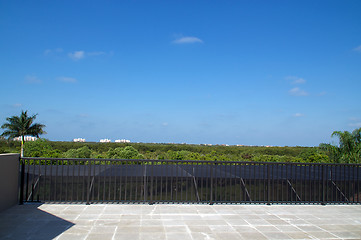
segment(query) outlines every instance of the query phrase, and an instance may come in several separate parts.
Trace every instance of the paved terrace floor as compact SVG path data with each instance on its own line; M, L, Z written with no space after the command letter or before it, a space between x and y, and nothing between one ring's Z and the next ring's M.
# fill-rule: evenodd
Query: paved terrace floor
M262 239L361 239L361 205L330 205L324 206L316 205L224 205L156 204L157 205L135 204L96 204L92 205L74 204L27 204L22 206L18 205L0 213L0 239L90 239L98 239L102 240L111 239L161 239L178 240L203 239L207 240L216 239L249 239L253 240Z

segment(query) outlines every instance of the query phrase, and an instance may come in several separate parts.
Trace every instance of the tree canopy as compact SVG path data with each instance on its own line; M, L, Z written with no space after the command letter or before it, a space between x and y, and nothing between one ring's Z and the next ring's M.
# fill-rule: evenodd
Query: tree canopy
M27 135L33 136L35 137L39 137L39 135L47 133L42 129L46 127L45 126L45 125L37 123L33 123L36 118L37 114L29 116L28 115L28 111L22 111L20 115L21 116L14 116L6 118L7 122L2 125L1 128L6 130L1 134L1 136L6 137L8 137L8 139L13 139L17 137L21 137L21 156L25 155L24 154L23 147L25 139L24 137Z
M326 150L333 161L337 163L361 163L361 127L351 132L347 131L334 131L331 136L338 138L338 145L326 144L320 144L320 148Z

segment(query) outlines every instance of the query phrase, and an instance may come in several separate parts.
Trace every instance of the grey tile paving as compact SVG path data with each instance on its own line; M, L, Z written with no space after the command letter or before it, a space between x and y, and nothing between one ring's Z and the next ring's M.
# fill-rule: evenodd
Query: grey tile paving
M284 239L361 239L361 205L330 205L324 206L314 205L215 205L161 204L157 205L127 204L96 204L92 205L74 204L28 204L20 206L16 206L0 213L0 239L55 239L60 240L67 239L99 239L103 240L110 239L117 239L138 240L143 239L188 240L214 240L253 239L257 240Z

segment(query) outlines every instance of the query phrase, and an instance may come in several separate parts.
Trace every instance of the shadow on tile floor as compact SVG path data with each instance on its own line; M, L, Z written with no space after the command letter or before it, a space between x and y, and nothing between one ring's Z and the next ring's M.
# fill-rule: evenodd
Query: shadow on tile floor
M8 240L12 239L16 240L21 239L36 239L40 240L45 239L53 239L68 229L75 225L75 224L44 211L38 208L43 204L27 204L25 205L16 205L9 209L0 212L0 239Z

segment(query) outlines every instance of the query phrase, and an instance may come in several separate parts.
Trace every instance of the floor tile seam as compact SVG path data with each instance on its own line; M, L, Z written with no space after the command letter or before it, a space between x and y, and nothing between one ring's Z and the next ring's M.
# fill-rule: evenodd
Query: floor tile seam
M104 214L105 210L107 207L107 205L105 205L101 212L97 214L95 215L97 215L97 219L94 219L97 221L95 221L96 223L99 219L100 221L100 216ZM88 205L86 209L91 207L91 205Z
M267 240L270 239L270 238L263 233L264 232L259 231L256 229L258 232L259 233L267 239ZM286 234L289 238L290 236L285 233L281 232L281 233ZM286 240L285 238L284 240Z
M289 224L292 226L298 229L302 232L308 235L310 235L310 233L309 233L310 231L306 231L300 228L296 225L292 224ZM323 231L315 231L318 232L325 232L330 234L336 237L337 239L338 237L334 234L333 234L325 229L318 227ZM313 226L315 225L310 225Z
M332 238L324 238L327 239L343 239L339 237L334 234L330 233L332 232L323 231L321 232L325 232L328 233L332 235ZM313 236L312 233L314 232L309 232L308 234L312 236ZM314 236L314 237L318 238L315 236Z
M295 217L290 220L301 220L301 218L300 218L295 214L273 214L278 217L282 220L283 220L285 221L290 219L286 217L285 219L285 217L281 217L282 215L287 216L291 216Z
M193 240L193 235L192 237L191 231L188 226L189 225L185 225L186 229L186 231L192 240ZM165 227L164 229L164 230L166 234Z
M86 210L92 205L86 205L78 215L78 216L86 212Z
M285 232L279 232L287 236L288 238L283 239L279 239L282 240L295 239L293 238ZM267 240L270 239L269 236L267 236L261 232L261 233ZM267 232L270 233L272 234L272 232ZM304 239L303 237L302 239ZM317 237L316 239L318 239Z
M234 234L235 233L240 237L241 237L240 233L229 223L226 221L225 221L227 224L228 225L232 228L230 229L233 229Z
M318 227L323 231L321 232L326 232L330 234L334 235L332 232L319 226L316 227ZM347 230L345 229L345 231L349 231ZM328 224L327 226L329 226Z
M246 227L249 227L256 231L256 232L261 233L256 227L256 226L250 224ZM239 233L237 230L235 231Z
M291 223L288 224L293 227L294 227L299 230L299 231L303 233L308 234L308 233L300 228L296 225ZM276 226L276 228L277 228L277 227Z
M262 219L242 219L246 222L247 222L248 225L253 226L253 225L258 226L265 226L274 225L272 224L267 222L266 220ZM256 225L253 223L249 222L249 220L260 220L265 221L269 224L266 225L262 224Z
M115 240L116 239L115 236L117 232L118 227L117 225L113 233L112 240Z

